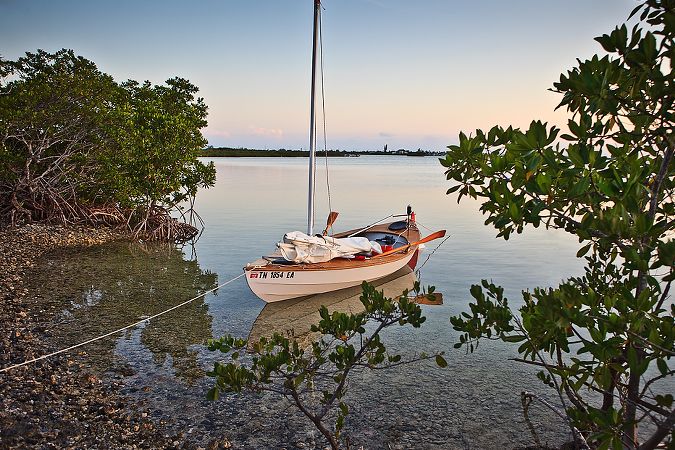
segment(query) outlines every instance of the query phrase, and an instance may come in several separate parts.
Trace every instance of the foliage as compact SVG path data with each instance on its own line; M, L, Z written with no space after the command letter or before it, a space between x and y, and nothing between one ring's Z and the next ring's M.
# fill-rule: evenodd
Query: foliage
M131 81L119 84L98 69L93 62L64 49L53 54L40 50L13 61L0 60L0 73L3 77L0 90L0 221L13 224L35 221L104 223L130 225L138 232L146 232L151 218L160 218L159 225L164 224L170 210L178 203L194 196L198 187L208 187L214 183L215 171L212 165L206 166L197 160L198 152L206 143L200 131L206 124L207 109L201 98L195 98L197 88L184 79L174 78L159 86Z
M669 365L674 345L673 305L668 296L675 273L673 152L675 148L673 113L674 94L673 39L675 32L675 1L648 0L633 11L642 21L630 31L624 25L596 39L609 54L580 62L554 85L554 91L562 94L561 106L570 111L569 132L559 136L569 144L562 146L558 140L560 130L535 120L527 130L495 127L487 132L477 130L474 137L461 134L459 145L452 145L441 163L447 168L447 179L457 182L447 193L458 192L458 203L464 195L481 200L481 211L504 239L528 225L559 229L576 236L582 245L577 256L586 260L585 275L564 281L557 287L523 292L524 302L519 318L510 308L502 288L486 281L471 287L471 311L450 319L455 329L463 332L456 346L472 351L482 337L519 343L520 361L544 368L538 375L544 383L557 389L572 425L582 431L591 443L601 448L652 448L671 435L675 418L672 393L665 388L675 372ZM651 431L639 445L638 428Z
M248 343L253 352L250 357L240 354L247 346L246 340L235 338L229 335L209 342L209 349L230 355L232 363L215 363L213 371L207 374L215 378L215 386L209 391L208 398L216 400L221 393L238 392L244 390L276 392L289 399L315 426L326 438L334 449L339 448L340 436L349 408L344 399L350 375L358 370L390 368L415 361L433 358L440 367L448 366L441 353L430 356L425 354L404 360L401 355L388 353L381 337L381 331L394 325L420 327L425 320L420 307L408 299L406 290L398 300L385 297L383 293L364 281L361 299L365 311L357 314L348 314L336 311L331 314L325 306L321 307L319 324L312 326L312 331L321 333L322 337L308 348L301 348L297 342L277 333L270 338L262 337L258 342ZM325 423L331 410L337 406L337 411L332 429ZM321 393L318 403L314 399L313 392ZM369 332L369 322L375 327Z
M207 108L202 99L193 97L198 89L185 79L176 78L167 80L166 85L154 86L148 81L141 84L134 81L126 81L122 86L126 94L126 106L123 112L125 126L116 140L121 143L122 155L116 153L111 160L106 160L104 179L109 179L113 188L110 195L116 195L119 202L131 206L161 203L174 205L195 195L198 187L207 187L215 182L213 170L197 161L198 151L208 143L199 130L206 126ZM121 171L115 165L121 158L125 163Z
M0 92L0 194L2 198L2 216L11 216L11 221L38 220L57 215L65 217L77 214L76 206L66 200L78 193L92 188L91 179L95 170L91 155L104 148L115 146L106 130L115 120L114 108L108 100L119 96L120 91L113 78L100 72L93 63L66 50L52 54L39 50L15 61L0 61L2 73L9 81L2 84Z

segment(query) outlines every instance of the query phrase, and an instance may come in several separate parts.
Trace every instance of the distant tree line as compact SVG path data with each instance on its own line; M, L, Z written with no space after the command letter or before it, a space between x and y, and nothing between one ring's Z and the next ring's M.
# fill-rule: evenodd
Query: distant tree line
M265 150L242 148L216 147L211 147L201 150L200 155L206 157L309 157L309 151L286 149ZM357 156L358 152L351 152L339 150L327 150L328 157L334 157ZM323 155L327 152L322 150L316 153Z
M162 239L179 239L195 232L195 228L172 219L170 214L180 203L193 199L199 187L210 187L215 181L215 167L198 161L199 150L207 144L200 130L206 125L207 107L201 98L194 97L199 89L183 78L172 78L163 85L132 81L117 83L111 76L100 71L95 63L64 49L53 54L40 50L13 61L0 59L0 225L17 225L38 221L48 223L103 225L127 228L139 237Z
M206 157L309 157L309 151L289 149L264 149L266 150L244 148L216 147L209 146L208 148L201 150L200 155ZM318 150L317 154L323 155L327 153L328 157L353 157L363 155L379 155L426 156L440 156L446 154L443 152L435 152L418 149L417 151L410 151L403 149L391 152L383 151L367 151L359 150L355 151L335 150Z

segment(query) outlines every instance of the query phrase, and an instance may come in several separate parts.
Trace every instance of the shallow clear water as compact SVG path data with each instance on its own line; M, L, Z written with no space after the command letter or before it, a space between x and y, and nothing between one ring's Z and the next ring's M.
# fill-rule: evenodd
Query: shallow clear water
M417 364L375 374L365 373L354 379L347 397L352 406L347 425L352 445L368 448L514 448L533 444L520 407L520 390L532 390L556 401L535 376L535 370L507 360L516 354L510 345L485 341L473 355L451 348L458 338L447 318L466 309L469 286L485 277L504 286L513 307L521 303L520 289L556 285L561 279L582 273L580 262L574 257L579 244L564 233L531 228L507 241L495 238L496 230L485 227L476 202L457 204L455 198L444 195L449 186L436 157L363 157L330 159L331 208L341 213L335 226L337 231L357 227L413 206L424 233L446 228L451 236L422 267L421 280L444 294L444 306L423 306L428 321L419 330L388 330L385 344L404 354L445 350L449 366L443 370L431 364ZM244 264L270 251L286 231L306 229L306 160L269 158L215 159L218 176L216 187L199 193L196 207L207 226L196 245L177 251L166 246L117 244L50 256L33 289L63 311L50 333L55 347L78 342L112 330L175 305L240 274ZM169 420L174 431L182 431L201 444L224 435L237 448L291 448L301 442L308 448L326 446L309 423L275 395L245 394L210 402L204 399L212 380L202 376L218 356L207 351L202 344L207 338L229 333L246 338L264 304L249 291L243 278L213 294L126 333L87 347L82 358L94 367L124 381L124 391L145 404L155 418ZM543 443L558 444L568 438L568 431L552 413L533 406L531 416ZM316 230L322 230L328 211L322 158L318 163ZM428 244L426 256L440 243L436 241Z

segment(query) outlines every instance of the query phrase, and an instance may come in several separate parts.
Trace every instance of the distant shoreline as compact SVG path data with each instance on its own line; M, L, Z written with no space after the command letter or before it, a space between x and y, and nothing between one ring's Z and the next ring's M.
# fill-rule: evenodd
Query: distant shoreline
M276 150L264 150L241 148L233 148L222 147L218 148L209 148L201 150L199 156L204 157L309 157L309 151L299 150L278 149ZM339 150L317 151L317 154L322 156L327 153L327 157L357 157L362 155L375 156L442 156L444 152L436 152L426 151L419 149L415 151L410 151L403 149L389 152L385 151L347 151Z

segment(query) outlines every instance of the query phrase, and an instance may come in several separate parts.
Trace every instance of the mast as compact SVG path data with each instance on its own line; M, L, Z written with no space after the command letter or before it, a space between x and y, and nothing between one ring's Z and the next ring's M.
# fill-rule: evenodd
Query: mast
M317 45L319 29L318 24L321 5L321 0L314 0L313 38L312 55L311 82L310 107L310 125L309 166L308 213L307 235L313 235L314 219L314 202L315 180L316 169L315 164L315 92L316 70Z

